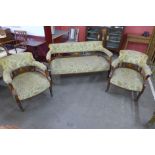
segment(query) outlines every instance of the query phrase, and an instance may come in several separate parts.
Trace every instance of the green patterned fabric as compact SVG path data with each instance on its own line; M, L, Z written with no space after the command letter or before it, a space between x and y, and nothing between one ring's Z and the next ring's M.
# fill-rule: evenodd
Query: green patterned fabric
M48 68L44 65L44 64L37 61L33 61L31 65L36 67L44 71Z
M26 72L28 73L24 73L17 76L13 79L12 83L20 100L23 100L39 94L44 91L48 88L50 87L50 83L49 82L42 74L35 72Z
M120 62L124 62L129 63L136 64L142 67L144 65L147 63L148 56L145 54L141 52L130 50L121 50L120 53L119 58Z
M93 72L104 71L108 71L110 69L110 65L109 64L105 58L100 56L84 56L82 57L76 57L60 58L54 59L51 63L51 70L52 74L65 74L78 73Z
M142 91L143 85L143 77L136 71L131 69L125 68L117 68L114 72L110 81L110 83L114 84L115 85L129 90L136 91Z
M26 65L32 64L33 60L34 62L35 60L32 55L32 53L26 52L17 54L13 55L10 55L6 57L1 58L0 61L0 65L2 66L3 70L8 69L14 69L24 66L28 66Z
M82 52L100 51L105 53L106 54L110 57L113 55L111 52L102 46L102 41L87 41L83 42L72 42L64 43L50 44L49 46L50 50L47 54L46 59L49 60L51 59L51 54L62 53L67 53Z

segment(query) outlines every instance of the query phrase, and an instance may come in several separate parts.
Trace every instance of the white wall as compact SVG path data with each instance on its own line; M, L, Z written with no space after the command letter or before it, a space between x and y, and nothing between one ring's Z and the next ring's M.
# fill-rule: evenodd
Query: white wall
M27 31L28 35L43 36L45 36L44 31L44 27L42 26L7 26L5 27L9 27L13 33L14 30L23 30Z

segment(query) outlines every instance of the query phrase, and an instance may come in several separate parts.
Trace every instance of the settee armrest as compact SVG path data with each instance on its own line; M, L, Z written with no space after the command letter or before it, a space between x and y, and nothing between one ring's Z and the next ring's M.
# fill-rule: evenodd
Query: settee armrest
M3 79L6 84L11 84L12 83L11 72L10 70L4 70L3 73Z
M145 77L146 79L153 74L152 73L152 72L150 67L146 64L146 66L145 64L142 68L144 72Z
M105 48L104 49L103 47L101 51L105 53L107 56L111 58L113 56L112 52Z
M31 65L40 69L44 71L47 70L47 67L42 63L35 61L33 61Z
M46 56L46 59L49 63L51 60L51 56L52 52L53 51L49 50Z
M116 59L112 61L112 67L115 68L118 66L119 62L119 58L116 58Z

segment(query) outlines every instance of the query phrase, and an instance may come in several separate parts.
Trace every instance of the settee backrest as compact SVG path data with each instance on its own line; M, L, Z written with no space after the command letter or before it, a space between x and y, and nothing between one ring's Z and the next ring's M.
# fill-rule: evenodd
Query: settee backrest
M72 53L77 52L92 51L103 50L102 41L87 41L85 42L76 42L62 43L50 44L49 47L52 52L52 54L61 53L70 53L74 52Z

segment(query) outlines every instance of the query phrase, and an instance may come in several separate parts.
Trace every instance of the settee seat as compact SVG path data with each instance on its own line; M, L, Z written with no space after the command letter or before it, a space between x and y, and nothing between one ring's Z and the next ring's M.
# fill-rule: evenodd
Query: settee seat
M97 72L104 71L108 71L110 69L110 65L109 63L104 57L96 55L92 55L94 56L85 56L73 57L61 58L57 58L52 61L50 65L52 75L53 74L65 74L80 73Z

